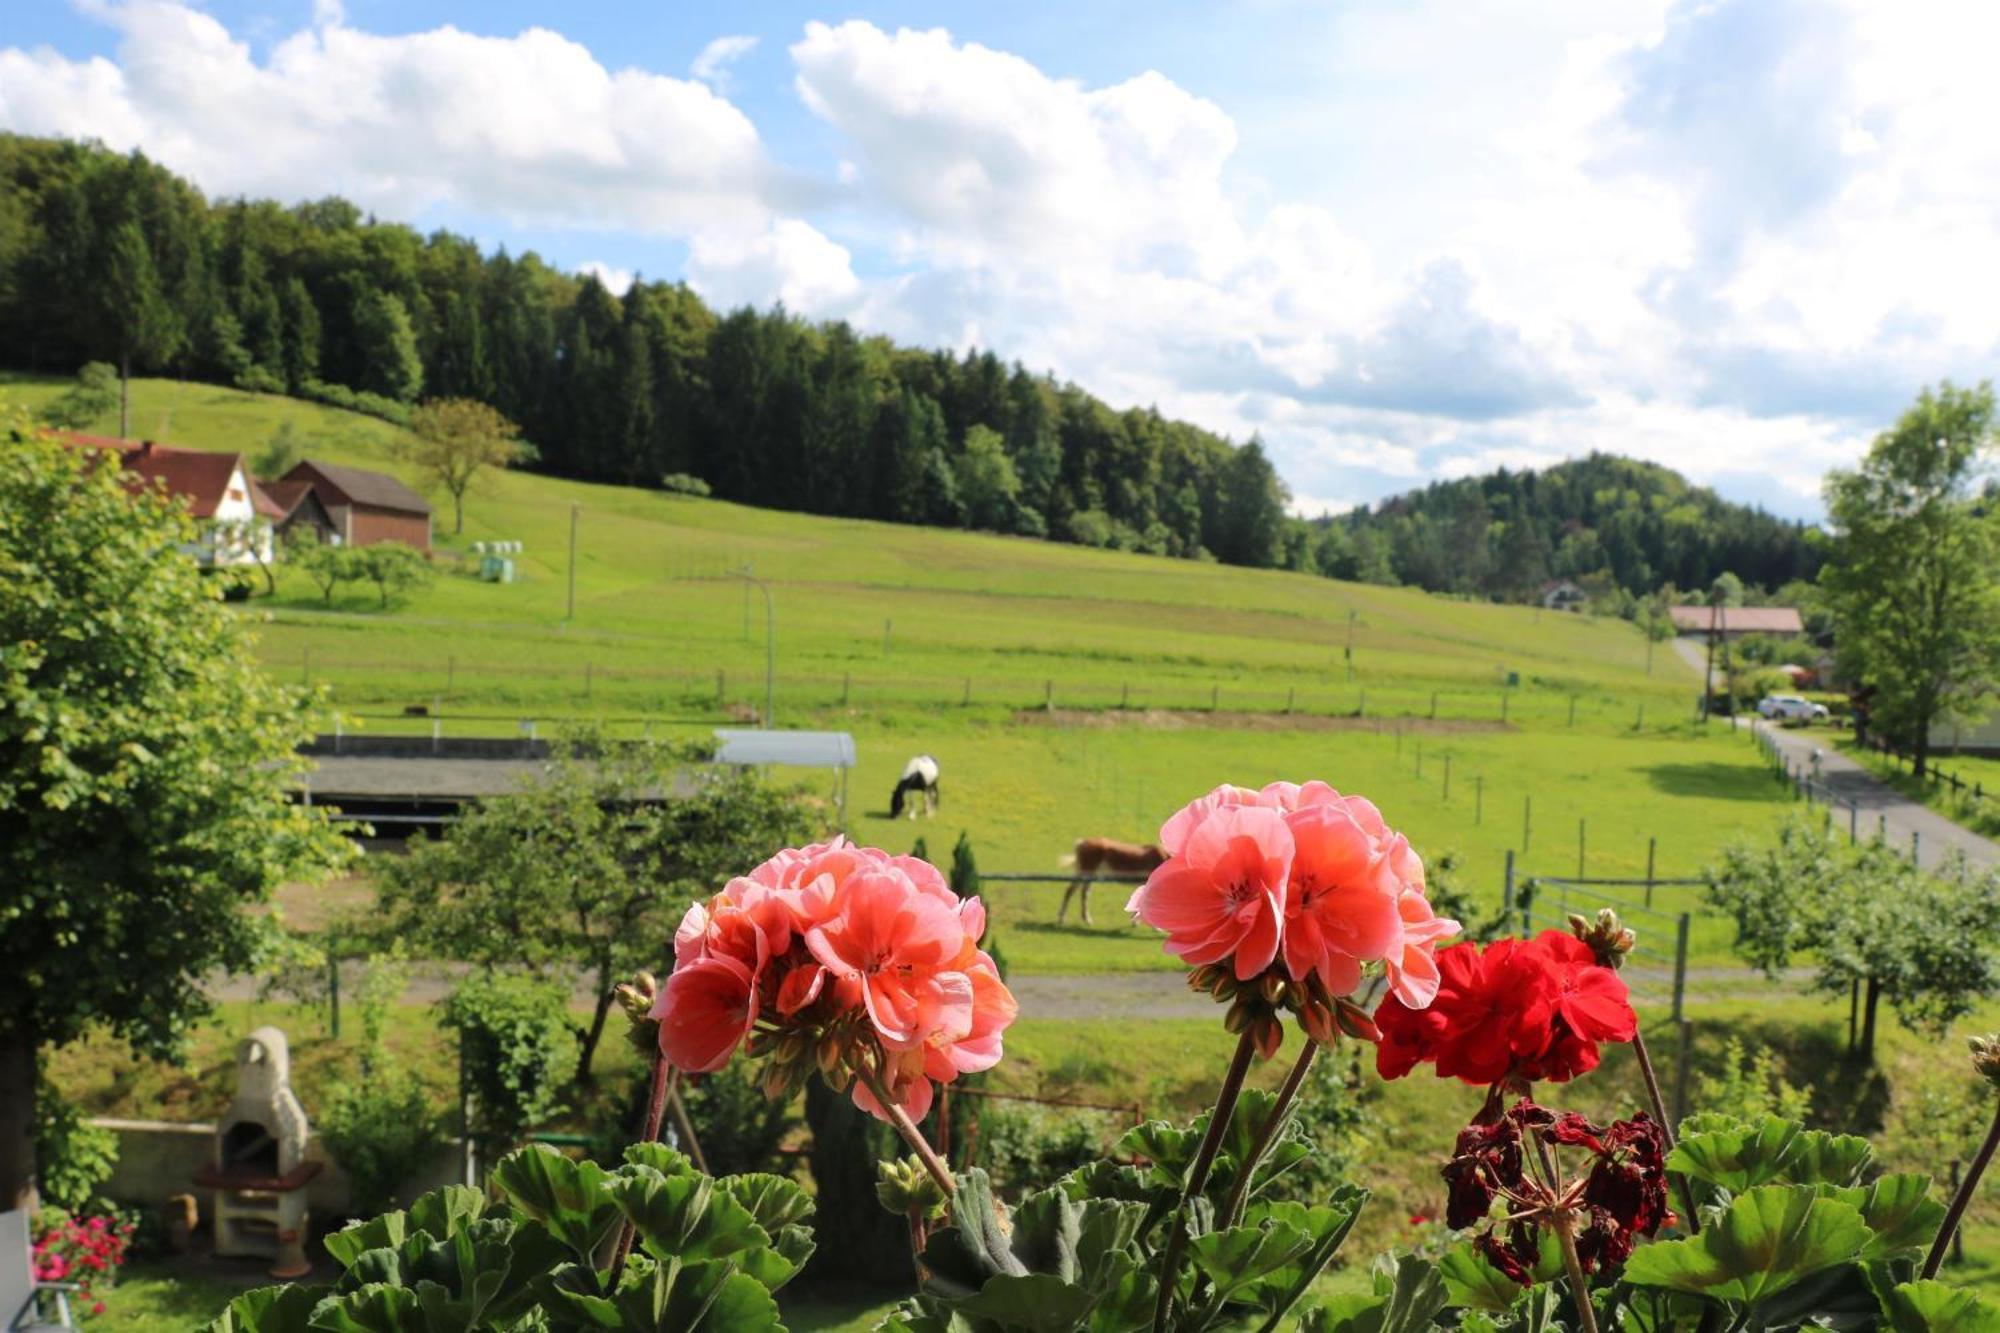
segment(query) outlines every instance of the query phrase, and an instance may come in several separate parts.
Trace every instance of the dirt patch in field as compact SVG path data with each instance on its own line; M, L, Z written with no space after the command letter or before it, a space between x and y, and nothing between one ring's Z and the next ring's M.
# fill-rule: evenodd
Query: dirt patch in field
M1237 711L1137 709L1119 710L1035 709L1017 710L1013 720L1022 725L1108 729L1125 727L1157 730L1208 729L1279 732L1392 732L1398 729L1411 734L1457 734L1513 732L1513 724L1487 720L1365 717Z

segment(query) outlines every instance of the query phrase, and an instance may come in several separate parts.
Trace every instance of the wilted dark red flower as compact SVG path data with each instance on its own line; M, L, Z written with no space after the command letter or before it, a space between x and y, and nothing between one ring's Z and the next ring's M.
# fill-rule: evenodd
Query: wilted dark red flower
M1457 945L1436 953L1441 986L1428 1009L1412 1010L1390 995L1374 1015L1383 1037L1377 1049L1378 1070L1385 1079L1405 1076L1419 1063L1432 1062L1438 1075L1488 1087L1504 1082L1565 1081L1598 1065L1600 1041L1630 1041L1637 1027L1625 984L1614 971L1597 963L1589 947L1571 935L1550 929L1530 940L1504 939L1485 946Z
M1666 1205L1665 1136L1661 1126L1643 1114L1601 1128L1576 1113L1554 1113L1524 1099L1488 1123L1473 1123L1460 1132L1453 1157L1441 1171L1448 1184L1447 1224L1457 1230L1486 1222L1496 1197L1504 1201L1508 1214L1475 1237L1475 1247L1499 1270L1523 1285L1529 1284L1541 1253L1540 1230L1566 1226L1575 1237L1579 1261L1587 1272L1621 1267L1639 1236L1651 1236L1672 1218ZM1566 1159L1558 1149L1580 1149L1589 1155L1587 1170Z

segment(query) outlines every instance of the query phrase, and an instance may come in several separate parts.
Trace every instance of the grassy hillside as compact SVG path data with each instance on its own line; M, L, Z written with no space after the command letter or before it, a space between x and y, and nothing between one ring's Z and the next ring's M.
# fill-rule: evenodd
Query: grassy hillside
M463 537L440 533L440 578L394 612L375 611L373 589L347 590L330 610L296 574L246 607L272 670L332 687L339 709L372 730L430 726L401 716L409 704L440 707L447 733L511 734L522 719L609 718L622 730L698 734L762 702L765 652L762 596L724 573L747 565L770 586L776 623L777 724L852 730L860 751L850 832L894 847L922 832L937 856L965 828L986 870L1051 871L1077 836L1149 837L1165 812L1216 782L1318 777L1373 795L1431 858L1454 851L1467 882L1495 898L1506 851L1518 852L1522 873L1574 874L1581 840L1589 874L1640 875L1655 836L1661 874L1691 874L1726 840L1766 826L1785 799L1745 743L1687 727L1693 681L1665 647L1653 653L1628 624L1312 578L963 533L783 513L513 473L492 478L469 500ZM398 472L393 426L289 400L158 380L134 384L134 429L185 446L256 451L287 421L315 456ZM1153 942L1121 928L1115 892L1097 904L1097 928L1054 927L1050 885L1014 885L992 891L1017 965L1043 971L1170 966ZM918 751L940 757L945 805L935 824L891 826L881 816L895 774ZM454 558L482 537L524 541L519 583L479 583ZM32 408L60 391L58 383L17 381L1 390ZM578 527L574 619L567 617L571 512ZM1718 956L1727 939L1702 931L1696 942Z

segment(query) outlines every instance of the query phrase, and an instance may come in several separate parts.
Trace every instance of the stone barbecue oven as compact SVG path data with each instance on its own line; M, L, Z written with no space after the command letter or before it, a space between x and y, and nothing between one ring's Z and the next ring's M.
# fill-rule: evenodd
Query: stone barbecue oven
M307 1215L305 1187L321 1171L322 1163L304 1159L309 1135L308 1119L290 1087L288 1042L281 1029L266 1026L253 1031L237 1048L235 1097L218 1123L214 1162L195 1176L195 1184L215 1190L215 1254L222 1256L257 1256L275 1259L274 1274L286 1277L305 1270L303 1253Z

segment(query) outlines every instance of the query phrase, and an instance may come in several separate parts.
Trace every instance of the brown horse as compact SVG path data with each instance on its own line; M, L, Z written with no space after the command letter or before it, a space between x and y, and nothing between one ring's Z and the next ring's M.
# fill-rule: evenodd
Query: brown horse
M1062 861L1064 865L1074 867L1076 874L1066 889L1058 914L1058 924L1065 920L1072 898L1081 895L1081 921L1091 925L1089 894L1093 879L1102 875L1145 875L1158 868L1169 856L1158 844L1132 844L1105 838L1085 838L1077 841L1073 853Z

